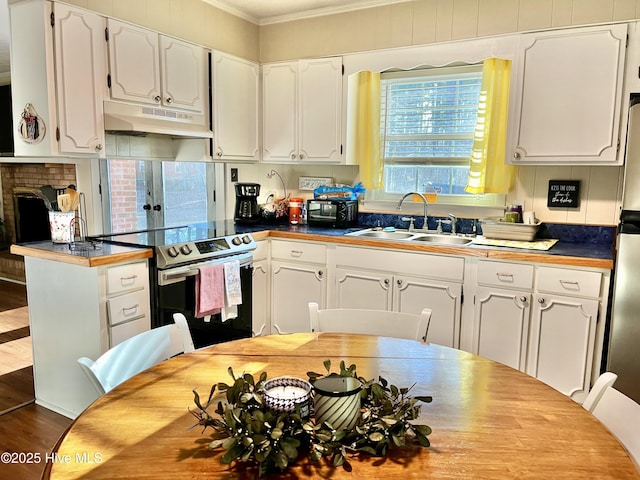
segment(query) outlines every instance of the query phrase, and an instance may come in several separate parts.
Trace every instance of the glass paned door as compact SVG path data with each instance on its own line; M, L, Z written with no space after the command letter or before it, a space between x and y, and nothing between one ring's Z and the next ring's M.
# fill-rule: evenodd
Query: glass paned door
M163 162L157 161L108 159L101 163L101 181L103 201L104 232L117 233L215 220L214 187L214 170L212 165L200 162Z

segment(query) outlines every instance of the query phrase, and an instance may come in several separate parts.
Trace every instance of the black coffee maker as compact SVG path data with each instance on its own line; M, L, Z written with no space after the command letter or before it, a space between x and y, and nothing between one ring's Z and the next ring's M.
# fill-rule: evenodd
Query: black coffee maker
M236 183L235 185L236 201L234 219L236 223L243 224L254 223L260 220L260 213L257 200L260 193L260 184L254 183Z

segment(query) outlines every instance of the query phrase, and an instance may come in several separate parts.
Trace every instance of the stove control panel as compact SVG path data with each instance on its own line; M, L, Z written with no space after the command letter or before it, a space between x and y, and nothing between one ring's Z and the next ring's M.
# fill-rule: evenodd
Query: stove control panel
M198 241L192 241L171 245L156 247L156 259L158 268L165 268L171 266L227 256L239 253L250 251L256 249L256 244L252 236L247 233L232 235Z

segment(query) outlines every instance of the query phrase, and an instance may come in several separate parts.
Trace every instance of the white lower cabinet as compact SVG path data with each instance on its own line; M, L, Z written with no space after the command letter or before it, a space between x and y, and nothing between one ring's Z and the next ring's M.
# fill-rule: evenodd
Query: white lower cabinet
M267 335L271 333L270 323L269 306L269 244L268 240L257 241L257 247L254 253L254 258L252 278L252 289L253 293L252 304L252 334L255 336Z
M327 281L326 245L316 243L273 240L271 244L271 333L278 334L301 332L310 332L310 326L308 302L317 302L321 308L325 308L326 302Z
M478 261L478 284L474 301L473 353L483 356L520 370L525 371L530 312L531 292L533 287L534 267L530 265L525 265L503 262Z
M599 374L594 366L597 326L600 303L599 297L602 290L602 273L593 271L583 271L560 268L539 267L537 277L537 290L532 311L527 373L535 377L580 402L584 399L589 390L592 373Z
M106 267L106 281L107 313L109 336L109 344L110 348L138 334L151 328L150 319L149 277L146 261Z
M604 271L549 267L531 263L522 263L481 260L478 264L478 274L474 305L473 353L492 359L526 372L579 402L583 401L590 388L591 382L599 373L604 329L598 327L599 312L606 310L609 274Z
M352 247L337 247L334 289L335 308L368 308L419 314L423 308L430 308L432 312L427 341L452 347L459 348L463 270L464 262L462 258ZM441 278L447 278L454 281L446 281Z

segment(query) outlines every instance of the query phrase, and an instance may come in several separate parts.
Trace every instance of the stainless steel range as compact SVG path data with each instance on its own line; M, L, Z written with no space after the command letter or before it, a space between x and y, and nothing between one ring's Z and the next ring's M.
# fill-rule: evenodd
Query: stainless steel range
M257 246L250 233L237 233L232 222L210 222L180 226L99 236L93 238L104 242L130 246L148 247L154 249L154 255L150 261L151 321L152 328L167 324L173 323L173 314L179 312L184 314L187 319L196 348L234 339L250 337L252 316L252 252ZM240 264L240 275L242 295L242 304L238 306L238 317L224 321L219 314L201 318L195 318L196 277L200 267L217 263L223 263L232 260L238 260Z

